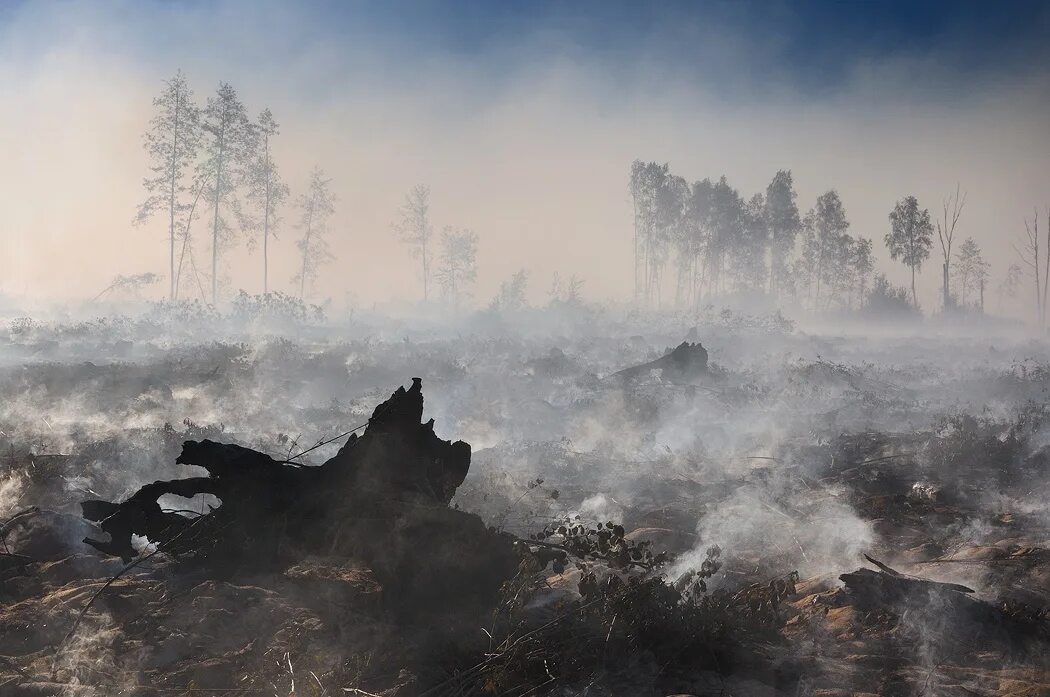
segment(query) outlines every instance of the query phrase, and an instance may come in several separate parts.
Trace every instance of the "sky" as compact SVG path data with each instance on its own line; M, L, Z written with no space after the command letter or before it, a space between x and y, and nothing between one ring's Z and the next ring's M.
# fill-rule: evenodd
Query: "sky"
M590 300L630 297L632 217L626 175L632 159L663 161L689 180L726 175L745 197L763 189L777 169L792 169L803 211L828 188L839 190L855 233L875 240L880 268L902 283L907 270L887 258L881 242L894 201L912 193L937 216L944 197L958 185L969 195L958 233L983 245L995 282L1017 258L1012 248L1037 205L1044 217L1050 200L1050 4L1039 2L668 2L657 4L605 2L222 2L8 2L0 8L0 180L5 212L0 218L0 292L15 297L75 299L94 296L116 275L167 270L166 223L132 226L148 164L141 145L154 97L177 69L185 72L200 102L223 80L233 84L252 115L268 106L282 127L274 147L278 164L295 197L316 164L329 174L338 202L330 233L336 260L324 269L313 298L370 303L413 298L422 290L415 263L390 230L406 191L419 182L431 186L433 223L474 230L479 235L477 303L488 302L501 282L521 267L529 271L533 298L542 297L554 274L580 276ZM226 253L227 290L261 291L261 257L242 245ZM271 272L278 288L293 290L295 212L286 209ZM920 293L932 306L940 282L939 263L933 258L920 277ZM207 229L196 229L199 257L207 258Z

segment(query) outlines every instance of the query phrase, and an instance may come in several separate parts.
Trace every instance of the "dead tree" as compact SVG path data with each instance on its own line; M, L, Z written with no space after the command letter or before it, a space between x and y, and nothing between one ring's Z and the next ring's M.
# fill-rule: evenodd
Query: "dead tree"
M942 208L943 212L942 220L937 222L937 229L944 260L942 268L943 278L943 307L946 311L950 307L951 301L949 278L951 255L955 228L963 210L966 200L966 193L964 192L960 195L959 184L955 193L944 199Z
M1023 263L1032 270L1035 281L1036 311L1036 324L1042 326L1045 319L1045 303L1042 285L1046 278L1041 276L1040 265L1041 259L1040 255L1038 209L1035 209L1033 218L1030 225L1029 219L1024 219L1026 237L1022 240L1022 245L1019 249L1016 244L1012 245ZM1045 262L1050 268L1050 254Z

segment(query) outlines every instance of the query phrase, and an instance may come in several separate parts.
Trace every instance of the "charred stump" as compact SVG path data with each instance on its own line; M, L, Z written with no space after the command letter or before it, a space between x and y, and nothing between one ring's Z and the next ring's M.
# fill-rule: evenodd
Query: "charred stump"
M86 539L87 544L129 562L137 556L132 536L143 536L172 556L227 574L243 570L284 569L308 557L358 558L370 565L382 585L408 600L449 603L457 598L485 601L516 571L517 559L511 540L486 528L479 516L449 508L450 501L467 474L471 455L469 443L443 441L433 432L434 420L422 422L423 398L420 379L414 378L410 389L400 388L375 409L362 436L352 435L335 456L320 466L304 466L292 460L282 462L249 448L207 440L185 442L178 463L203 467L209 476L149 483L120 504L97 500L82 502L83 517L98 523L110 540ZM167 493L189 498L206 493L220 499L222 505L196 518L162 509L157 500Z

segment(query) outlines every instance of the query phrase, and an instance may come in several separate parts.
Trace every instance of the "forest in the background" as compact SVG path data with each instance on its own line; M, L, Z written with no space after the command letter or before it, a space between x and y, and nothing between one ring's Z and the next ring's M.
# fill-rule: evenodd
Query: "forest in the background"
M808 205L799 201L791 169L777 170L763 192L742 193L723 176L692 181L672 172L669 163L635 161L630 165L628 185L633 214L633 280L625 275L624 286L632 285L634 307L645 310L699 312L706 308L728 305L762 311L781 309L805 313L914 318L926 314L978 315L1022 313L1040 327L1045 325L1050 272L1050 225L1042 241L1038 206L1023 220L1023 234L1013 236L1014 261L1003 268L991 267L975 234L963 234L970 193L957 183L931 208L906 191L887 214L882 232L869 238L852 229L846 203L833 188ZM322 166L314 166L303 191L292 193L273 154L274 140L280 137L280 125L267 107L253 119L232 86L224 82L201 103L181 71L163 84L143 139L150 173L142 180L146 196L133 218L138 225L166 228L168 272L119 275L96 297L132 295L167 278L167 302L193 301L212 306L235 295L265 306L326 300L326 292L317 283L320 268L334 259L328 239L341 233L329 224L339 199ZM473 293L482 236L471 230L433 221L430 186L421 183L408 191L400 208L391 212L390 233L399 238L415 266L420 301L456 312L468 307L523 307L530 273L524 267L506 279L488 304ZM227 270L236 247L247 249L257 267L257 289L231 289ZM553 277L549 294L552 299L582 299L583 276ZM921 306L915 278L925 271L942 277L938 302ZM875 246L883 244L890 260L902 266L911 284L895 286L878 264ZM273 278L270 269L272 255L292 256L296 272L291 278Z
M933 213L912 195L903 195L888 213L884 236L877 242L885 245L890 259L903 265L911 275L910 287L893 286L876 266L872 239L852 233L846 206L835 189L822 193L805 212L800 208L791 170L778 170L764 191L746 198L723 177L692 182L671 172L667 163L634 161L630 173L630 190L634 208L634 299L645 307L690 307L735 294L768 299L775 303L786 302L817 312L841 310L904 314L921 312L914 278L926 267L939 267L942 276L941 303L930 311L973 313L1002 310L1004 304L1018 298L1026 279L1024 267L1035 288L1034 316L1041 325L1045 320L1046 280L1050 267L1050 228L1045 245L1040 249L1039 210L1025 222L1025 236L1015 247L1018 261L1001 270L992 270L974 236L959 239L957 231L966 209L967 195L957 184Z

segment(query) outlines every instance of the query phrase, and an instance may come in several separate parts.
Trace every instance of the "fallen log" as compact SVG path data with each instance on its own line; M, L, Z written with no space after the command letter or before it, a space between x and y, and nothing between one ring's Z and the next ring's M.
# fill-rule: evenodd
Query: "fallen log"
M910 613L917 618L917 625L952 626L955 634L972 642L1005 644L1016 650L1030 650L1029 642L1045 642L1050 636L1050 628L1044 615L1016 611L1006 605L997 606L976 597L973 589L960 584L940 582L903 574L866 555L868 561L877 567L879 571L863 568L839 576L854 605L860 609L888 611L900 616ZM1037 650L1045 650L1044 644Z
M692 343L684 341L658 359L619 371L612 376L628 382L646 377L654 371L659 371L661 380L674 384L686 385L691 384L708 372L708 353L700 342Z

